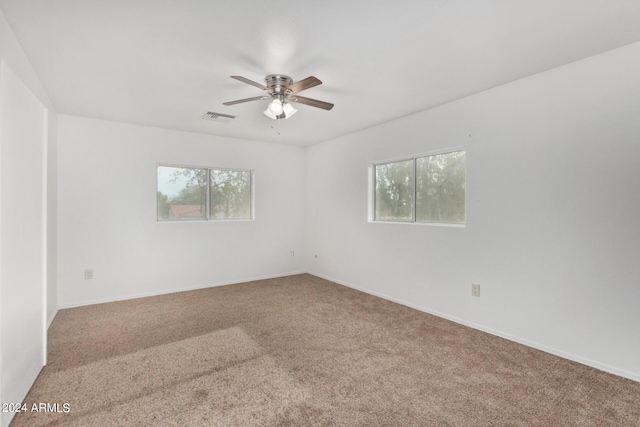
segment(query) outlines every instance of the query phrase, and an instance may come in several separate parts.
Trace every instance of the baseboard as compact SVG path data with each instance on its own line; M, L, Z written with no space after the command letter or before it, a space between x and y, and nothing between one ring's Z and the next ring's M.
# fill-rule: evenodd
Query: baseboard
M92 300L69 304L65 304L59 305L59 309L65 309L91 305L120 301L168 294L209 288L249 282L290 276L307 273L304 271L294 271L285 273L248 278L239 279L228 281L183 288L177 288L153 292L135 294L119 297Z
M585 358L535 342L478 324L443 313L418 305L380 293L372 291L311 271L307 271L308 274L339 284L346 287L400 304L444 319L506 339L556 356L582 364L608 373L640 382L640 374L635 373L620 369Z

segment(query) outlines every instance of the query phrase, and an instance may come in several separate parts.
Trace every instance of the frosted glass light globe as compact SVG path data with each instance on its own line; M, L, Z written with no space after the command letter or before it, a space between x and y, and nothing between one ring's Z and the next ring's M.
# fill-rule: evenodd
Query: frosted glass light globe
M285 118L289 118L297 112L297 111L291 104L287 103L286 102L283 106L283 113L285 114Z
M282 102L278 99L274 99L269 105L268 108L269 112L277 116L282 114L283 110L283 106Z

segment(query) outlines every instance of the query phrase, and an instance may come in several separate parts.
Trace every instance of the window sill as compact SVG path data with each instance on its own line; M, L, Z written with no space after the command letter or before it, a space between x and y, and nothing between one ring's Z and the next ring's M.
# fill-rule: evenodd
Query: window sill
M372 220L367 221L372 224L387 224L406 225L429 226L441 227L458 228L466 228L466 223L450 223L428 222L423 222L401 221L388 221Z

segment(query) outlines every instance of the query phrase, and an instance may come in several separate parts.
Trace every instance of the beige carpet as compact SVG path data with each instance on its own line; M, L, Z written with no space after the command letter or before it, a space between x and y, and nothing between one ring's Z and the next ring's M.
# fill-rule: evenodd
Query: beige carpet
M640 383L611 375L308 275L301 275L59 311L49 331L49 362L24 401L30 409L33 403L68 404L69 412L27 412L17 414L11 426L491 426L640 426Z

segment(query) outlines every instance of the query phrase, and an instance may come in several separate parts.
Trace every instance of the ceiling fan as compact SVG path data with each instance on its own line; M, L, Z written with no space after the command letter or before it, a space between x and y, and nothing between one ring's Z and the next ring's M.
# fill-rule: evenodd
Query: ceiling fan
M227 106L253 101L272 99L264 113L268 117L275 120L289 118L298 111L289 103L291 102L303 104L327 110L331 110L335 104L296 95L302 91L323 83L313 75L304 79L294 83L292 78L288 76L279 74L272 74L265 77L265 85L256 82L241 76L230 76L231 78L252 85L268 93L264 95L222 103Z

